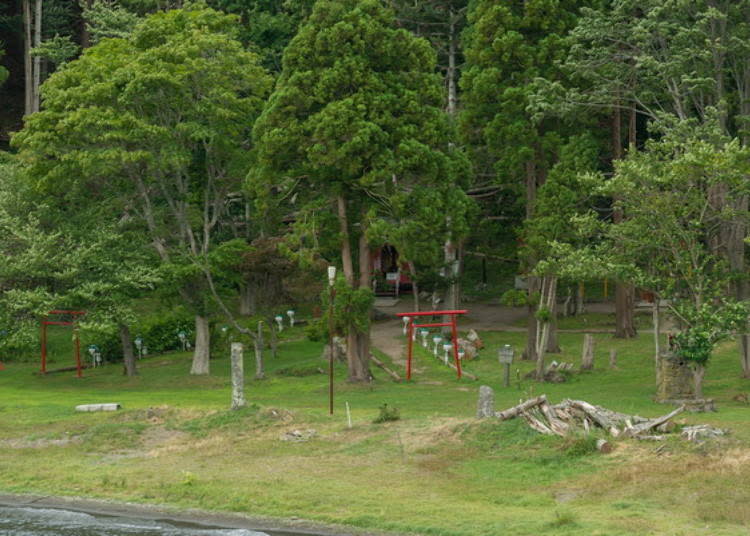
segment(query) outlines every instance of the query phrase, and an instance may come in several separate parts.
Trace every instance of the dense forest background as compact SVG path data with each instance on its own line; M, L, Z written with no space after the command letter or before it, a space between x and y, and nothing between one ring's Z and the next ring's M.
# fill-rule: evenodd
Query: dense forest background
M296 255L319 270L324 263L341 262L346 277L339 331L349 337L350 379L367 378L369 289L372 279L370 246L396 245L418 291L454 309L466 293L480 294L488 289L488 262L494 262L493 272L525 276L525 289L492 288L505 302L529 307L527 358L543 362L544 353L556 351L556 315L582 309L584 282L609 279L614 287L617 337L635 336L633 313L637 288L669 300L685 334L684 354L705 365L707 349L742 324L740 312L727 305L746 302L747 148L750 143L750 3L746 1L518 0L385 0L204 0L13 0L0 7L1 76L0 144L19 157L17 170L35 189L109 205L114 234L122 223L139 220L160 258L155 264L196 316L196 327L207 364L208 316L228 311L220 296L232 289L244 296L274 287L257 279L280 273L278 264L258 267L258 251L282 252L292 236ZM207 100L162 103L193 114L188 125L170 122L155 95L176 85ZM174 80L165 80L153 65L172 67L178 55L192 75L176 70ZM750 341L742 334L739 349L744 373L750 376ZM121 87L123 97L104 82L116 74ZM172 153L155 153L155 135ZM127 65L127 55L144 59L142 65ZM133 120L128 129L116 121L118 115ZM191 136L169 138L184 126ZM115 165L109 158L134 149ZM248 260L229 269L232 256ZM77 88L101 88L89 96ZM471 289L461 288L471 270ZM253 243L250 253L236 248ZM199 225L193 211L205 214Z

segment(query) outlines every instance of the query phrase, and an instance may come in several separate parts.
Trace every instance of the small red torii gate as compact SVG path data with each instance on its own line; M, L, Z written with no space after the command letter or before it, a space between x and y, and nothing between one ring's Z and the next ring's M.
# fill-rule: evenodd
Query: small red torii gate
M74 356L76 363L77 377L82 377L82 365L80 353L80 339L76 327L78 317L86 314L86 311L52 310L47 313L41 322L41 374L47 374L47 326L51 325L70 326L74 326ZM68 321L61 320L55 321L47 319L51 315L71 316L72 320Z
M439 311L411 312L402 313L398 313L397 316L403 318L409 318L407 336L408 345L407 358L407 382L411 379L414 328L425 327L451 327L453 355L458 378L462 378L462 372L460 360L458 356L458 342L456 318L457 315L466 314L469 310L443 310ZM450 322L435 322L419 324L414 324L414 317L419 317L421 316L450 316Z

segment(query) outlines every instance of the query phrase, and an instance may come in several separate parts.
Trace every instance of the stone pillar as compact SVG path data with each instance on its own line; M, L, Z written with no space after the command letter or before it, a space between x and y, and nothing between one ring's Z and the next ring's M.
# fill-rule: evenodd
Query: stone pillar
M481 419L495 416L494 405L494 392L491 387L484 385L479 388L479 396L477 412L477 418Z
M231 409L236 410L246 406L244 391L244 369L243 346L241 343L231 343L231 372L232 394L232 400Z

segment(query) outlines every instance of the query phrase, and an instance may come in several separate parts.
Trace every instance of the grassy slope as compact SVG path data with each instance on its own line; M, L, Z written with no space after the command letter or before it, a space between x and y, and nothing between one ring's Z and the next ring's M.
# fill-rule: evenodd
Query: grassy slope
M248 369L247 397L255 405L241 412L229 412L228 359L213 360L211 377L190 377L187 354L152 357L141 364L141 377L124 379L117 365L90 371L79 381L70 374L32 377L30 365L8 365L0 374L0 491L79 495L243 512L280 517L296 516L318 521L436 535L559 534L699 534L722 535L745 534L750 518L748 407L730 398L749 387L737 377L738 366L731 343L723 347L709 369L705 392L722 408L718 414L687 416L689 422L708 422L733 429L733 441L719 448L671 442L658 454L655 445L621 441L612 456L584 453L587 442L540 437L520 422L478 423L472 420L479 382L495 387L498 408L516 404L518 399L543 392L553 401L572 396L623 411L653 416L668 410L651 402L653 375L649 337L619 342L597 334L597 364L604 365L610 346L619 349L619 371L599 369L557 386L516 380L509 390L500 386L501 373L494 357L499 343L521 344L524 333L494 333L484 336L488 346L481 359L467 366L482 382L456 381L453 373L419 350L416 381L408 385L389 382L377 368L374 386L346 385L343 366L337 370L337 411L332 419L326 415L326 376L280 377L273 371L292 366L299 369L321 366L319 344L299 341L282 344L278 360L268 363L269 380L253 381ZM116 414L74 414L75 403L118 401L126 408ZM380 425L370 424L383 402L401 409L402 421ZM562 334L563 359L578 361L581 334ZM300 443L279 440L286 431L315 429L314 439ZM343 401L351 404L354 427L347 430ZM519 364L521 375L531 366Z

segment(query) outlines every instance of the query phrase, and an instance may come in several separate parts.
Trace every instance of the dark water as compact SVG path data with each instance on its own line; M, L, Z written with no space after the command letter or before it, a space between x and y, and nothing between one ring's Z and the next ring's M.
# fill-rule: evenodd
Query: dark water
M85 513L54 509L15 507L0 507L0 536L175 536L271 536L267 533L241 529L216 529L200 527L192 527L167 521L90 515Z

